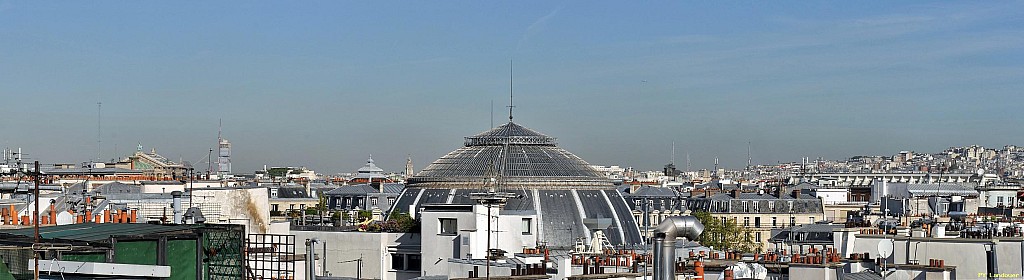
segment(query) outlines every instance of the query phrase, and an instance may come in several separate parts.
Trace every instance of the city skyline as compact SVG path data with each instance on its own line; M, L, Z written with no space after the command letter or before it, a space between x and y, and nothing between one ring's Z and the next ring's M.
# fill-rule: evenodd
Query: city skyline
M859 155L886 155L908 149L932 154L953 146L979 145L996 148L1017 143L1024 120L1013 106L1024 100L1024 34L1021 2L973 3L710 3L670 2L639 5L568 2L486 3L307 3L285 6L232 3L37 3L2 1L0 13L0 95L5 96L6 120L0 123L0 146L25 149L30 157L54 163L129 155L138 143L169 158L201 163L216 144L218 119L224 122L224 137L232 142L234 172L245 173L264 166L306 166L323 173L354 172L370 153L384 170L402 172L406 156L411 155L417 170L461 145L463 138L489 129L493 101L494 125L506 122L510 60L515 59L516 122L559 139L559 145L593 164L633 166L646 171L670 162L672 143L676 142L676 166L684 166L687 153L695 169L712 167L716 156L724 168L745 167L749 142L754 165L793 161L803 157L838 159Z

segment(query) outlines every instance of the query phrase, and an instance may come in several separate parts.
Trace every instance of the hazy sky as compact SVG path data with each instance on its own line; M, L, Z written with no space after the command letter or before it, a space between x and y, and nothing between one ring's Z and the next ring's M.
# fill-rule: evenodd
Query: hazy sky
M265 165L303 165L323 173L354 172L371 152L380 167L401 172L408 154L418 169L462 144L463 137L489 129L492 100L497 125L507 120L510 58L515 60L516 122L560 139L560 145L591 163L656 169L670 160L671 143L675 141L680 166L689 152L694 168L711 166L716 155L724 167L744 167L748 140L754 163L794 162L805 156L838 159L865 154L892 154L904 149L935 153L947 147L975 144L997 147L1020 143L1024 132L1024 1L939 2L683 1L600 2L588 1L411 1L247 2L201 1L0 1L0 91L4 116L0 124L0 146L17 147L44 163L85 161L129 154L139 142L170 158L205 163L208 149L215 145L218 119L223 119L225 137L234 143L234 172L250 172ZM101 145L97 145L98 102L102 102Z

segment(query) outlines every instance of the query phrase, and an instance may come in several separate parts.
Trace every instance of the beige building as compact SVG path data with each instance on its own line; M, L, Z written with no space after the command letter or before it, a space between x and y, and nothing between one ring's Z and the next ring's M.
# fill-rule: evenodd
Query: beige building
M737 189L730 192L690 198L687 205L690 210L696 212L706 212L725 221L731 218L739 225L751 230L749 238L754 241L761 244L762 250L768 250L772 229L779 229L795 225L812 224L825 219L821 200L808 194L804 194L799 190L794 190L790 193L786 193L784 187L772 194L744 193Z

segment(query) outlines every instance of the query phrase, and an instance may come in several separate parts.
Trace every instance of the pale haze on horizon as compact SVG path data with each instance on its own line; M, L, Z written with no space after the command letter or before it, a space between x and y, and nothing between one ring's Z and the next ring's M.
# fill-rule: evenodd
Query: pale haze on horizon
M223 136L233 143L233 172L246 174L264 166L306 166L324 174L356 171L370 154L385 171L401 172L409 155L417 170L462 144L463 137L486 131L493 124L508 122L509 64L514 60L515 122L559 139L559 145L593 164L657 169L671 160L671 144L676 143L676 163L682 166L688 153L694 168L710 168L717 156L724 168L746 166L748 141L754 163L791 162L807 156L841 159L857 155L889 155L904 150L935 153L949 147L977 144L992 147L1023 144L1024 132L1024 5L1023 1L959 2L713 2L699 1L607 2L578 1L308 2L52 2L0 1L0 95L3 99L0 146L23 149L29 157L47 163L74 163L129 155L140 144L174 160L183 159L205 167L208 150L216 144L218 121L223 120Z

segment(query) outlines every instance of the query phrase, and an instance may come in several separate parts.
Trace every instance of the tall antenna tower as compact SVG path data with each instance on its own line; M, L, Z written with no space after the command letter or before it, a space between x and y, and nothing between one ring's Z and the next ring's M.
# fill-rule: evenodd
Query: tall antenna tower
M686 156L686 164L687 172L689 173L691 170L691 166L690 155L687 151Z
M102 108L102 103L97 101L97 155L96 159L98 161L102 159L102 133L101 128L102 120L101 116Z
M510 60L510 100L508 108L509 108L509 122L513 122L513 108L515 107L513 102L514 90L514 60Z
M752 142L748 141L747 146L747 155L748 159L747 164L748 169L751 165L752 159L751 160L750 149L751 143Z
M222 120L219 120L218 129L218 146L217 169L217 175L222 178L231 173L231 143L227 140L222 137Z
M672 144L671 156L671 160L670 162L674 167L676 160L676 150L675 141L673 141Z

